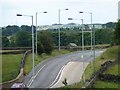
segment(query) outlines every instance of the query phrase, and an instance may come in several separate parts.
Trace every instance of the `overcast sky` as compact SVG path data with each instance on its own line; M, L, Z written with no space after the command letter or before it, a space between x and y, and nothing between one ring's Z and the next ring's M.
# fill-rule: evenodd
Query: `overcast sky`
M39 13L38 16L38 25L50 25L56 23L58 23L58 11L59 9L63 9L67 8L70 10L66 11L65 10L61 11L61 23L64 24L72 22L76 23L80 23L81 25L81 21L79 19L84 19L84 23L90 23L90 14L85 13L83 14L77 13L80 11L88 12L92 12L93 14L93 23L101 23L112 22L116 22L118 17L118 1L120 0L1 0L0 3L0 21L1 25L0 26L15 25L19 25L19 26L24 24L25 25L31 25L31 18L29 17L17 17L16 14L18 13L26 15L33 15L34 17L34 26L35 24L35 13L37 12L41 12L45 11L49 12L47 14L43 13ZM67 18L71 18L78 19L78 20L70 21L67 20Z

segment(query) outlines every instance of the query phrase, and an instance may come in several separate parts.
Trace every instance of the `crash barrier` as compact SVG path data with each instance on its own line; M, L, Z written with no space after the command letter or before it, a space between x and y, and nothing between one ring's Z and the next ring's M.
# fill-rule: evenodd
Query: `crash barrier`
M14 79L6 82L0 83L0 87L4 88L2 89L7 88L11 88L11 87L14 83L18 83L23 81L24 75L24 68L25 62L27 55L31 53L32 50L29 50L25 52L22 59L20 66L19 75Z
M103 76L104 71L105 71L110 67L115 64L116 64L116 61L112 62L114 61L107 61L103 64L102 64L100 69L96 72L95 71L95 75L94 73L90 78L90 80L86 80L86 82L84 88L92 88L94 84L95 79L96 81L97 76L98 78L101 77L101 79L104 78L103 80L105 80L109 78L109 79L115 77L116 79L114 81L118 81L116 80L118 78L120 78L120 77L116 76L110 76L110 74L107 78L107 76ZM119 79L119 80L120 80L120 79Z

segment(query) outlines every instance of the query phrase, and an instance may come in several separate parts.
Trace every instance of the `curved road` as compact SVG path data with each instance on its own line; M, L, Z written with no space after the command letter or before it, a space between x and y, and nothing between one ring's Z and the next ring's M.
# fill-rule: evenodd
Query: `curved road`
M25 77L23 83L29 87L30 88L49 88L56 83L59 78L61 69L64 68L62 67L68 63L68 62L73 61L85 62L89 62L93 60L93 57L91 55L91 51L87 50L89 51L84 51L84 56L83 58L81 57L82 53L81 51L74 52L67 54L54 57L46 60L36 66L34 70L35 74L34 75L34 81L32 75L33 75L32 71ZM94 52L96 53L96 57L100 55L104 50L98 50Z

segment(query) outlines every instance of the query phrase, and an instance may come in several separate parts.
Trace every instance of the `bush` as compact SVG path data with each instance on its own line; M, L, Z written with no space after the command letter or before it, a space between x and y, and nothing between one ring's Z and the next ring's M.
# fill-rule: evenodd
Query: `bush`
M44 54L44 46L40 43L42 42L38 42L37 46L38 44L37 49L37 51L40 56L43 52Z
M48 54L52 54L51 53L53 49L53 44L52 37L51 37L49 32L45 31L43 31L39 33L38 38L38 53L40 54L44 53ZM40 50L41 50L41 51L40 52Z

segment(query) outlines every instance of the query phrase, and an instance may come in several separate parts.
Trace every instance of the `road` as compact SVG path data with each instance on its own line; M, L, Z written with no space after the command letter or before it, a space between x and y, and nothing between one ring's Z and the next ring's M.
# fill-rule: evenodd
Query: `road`
M54 57L46 60L39 64L35 67L34 71L35 73L33 78L32 75L33 75L32 71L25 77L23 83L29 87L30 88L49 88L57 82L60 76L61 72L63 68L68 62L72 61L85 62L89 62L93 60L93 57L91 55L91 51L87 50L89 51L84 51L84 56L82 59L81 55L82 57L82 52L80 51L74 52L67 54ZM98 50L95 52L96 56L96 57L100 55L104 50ZM34 81L33 79L34 77Z

